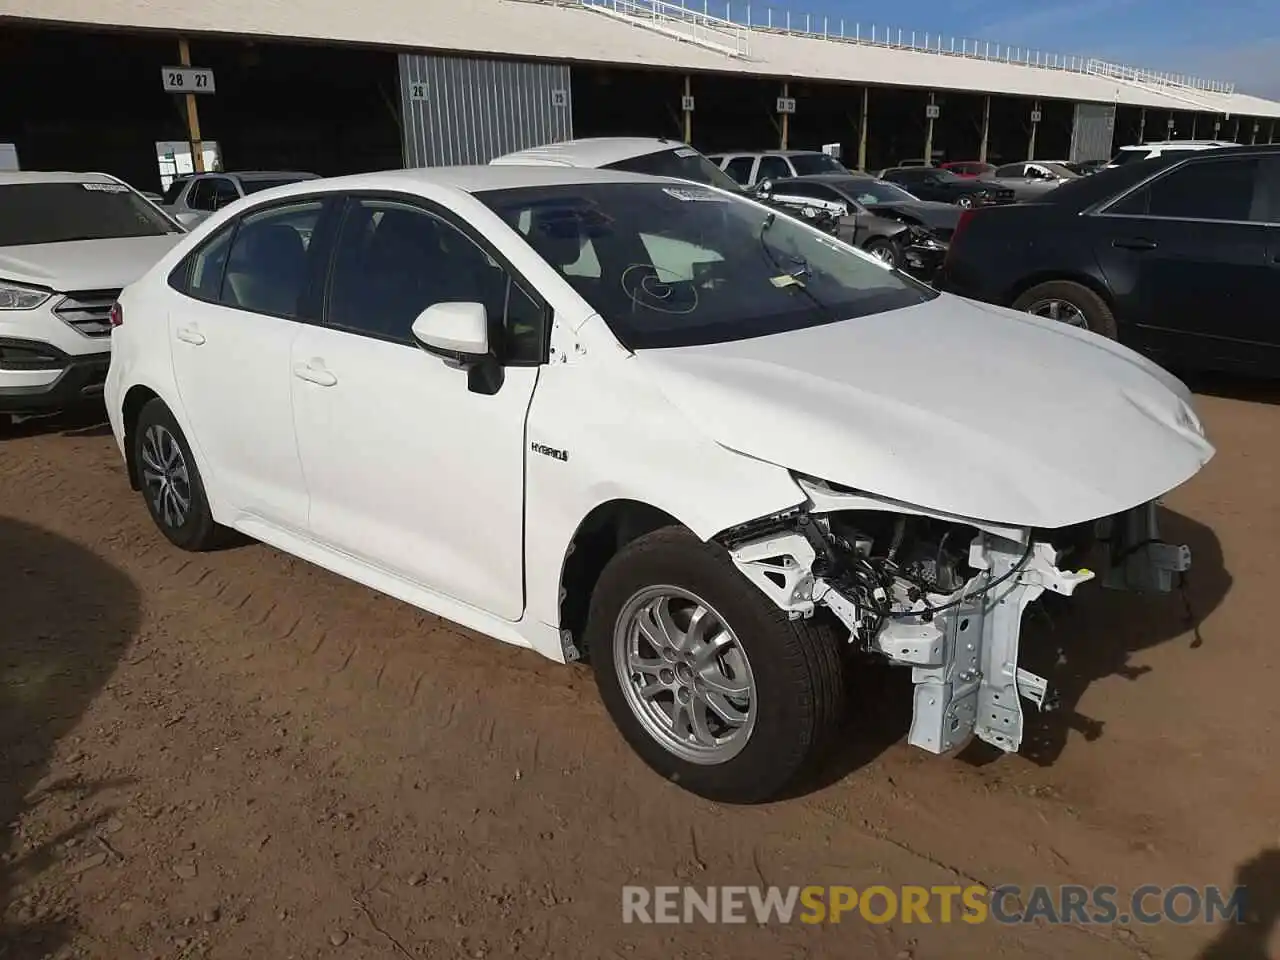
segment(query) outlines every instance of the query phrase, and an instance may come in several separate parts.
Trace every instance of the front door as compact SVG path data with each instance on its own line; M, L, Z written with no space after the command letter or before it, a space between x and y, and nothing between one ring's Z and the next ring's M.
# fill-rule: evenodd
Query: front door
M432 590L509 620L519 620L524 610L523 567L525 424L541 357L544 311L481 246L451 222L446 212L395 199L352 197L343 214L329 280L325 324L306 329L293 344L291 380L298 442L311 503L309 522L312 536L334 548ZM418 348L409 330L422 309L441 301L482 302L489 312L493 349L508 362L501 385L492 395L470 391L467 374Z
M296 447L291 407L290 359L293 342L305 324L299 319L310 270L309 241L325 202L315 199L260 210L226 227L195 255L185 280L185 296L169 315L169 330L174 371L182 407L191 426L190 435L219 484L219 492L235 509L299 531L306 529L307 497Z

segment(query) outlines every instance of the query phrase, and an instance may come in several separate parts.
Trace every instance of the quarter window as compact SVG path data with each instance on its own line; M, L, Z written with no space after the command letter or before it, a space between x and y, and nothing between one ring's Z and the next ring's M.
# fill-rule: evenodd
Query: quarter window
M185 292L198 299L210 302L217 302L221 288L227 259L235 229L233 224L224 228L193 255L190 260Z
M327 323L332 326L396 342L413 344L411 326L425 308L441 302L479 302L485 306L490 320L490 338L496 356L509 363L536 363L542 360L544 323L543 308L486 251L450 223L416 206L387 200L357 199L349 202L340 231L329 283Z
M1194 161L1166 174L1120 200L1108 209L1109 213L1179 219L1244 222L1265 220L1264 199L1258 189L1260 167L1257 158Z
M223 305L265 314L293 318L298 316L300 303L308 282L309 272L308 250L310 239L324 207L324 200L312 200L262 210L243 217L231 245L219 299Z

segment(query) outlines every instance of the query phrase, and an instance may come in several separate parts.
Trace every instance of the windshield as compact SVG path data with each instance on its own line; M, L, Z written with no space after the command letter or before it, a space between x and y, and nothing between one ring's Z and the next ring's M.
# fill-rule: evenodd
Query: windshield
M907 191L896 185L883 181L868 179L851 179L839 184L839 189L866 207L880 203L916 202L916 198Z
M789 216L741 198L697 186L669 186L656 183L612 183L523 188L484 192L476 195L517 231L601 314L623 345L631 349L691 346L759 337L873 314L923 303L937 293Z
M797 176L805 176L821 174L842 173L848 172L847 168L833 157L826 154L814 153L816 154L794 154L789 157L791 164Z
M244 194L248 195L276 187L301 182L312 178L299 176L299 177L265 178L241 178L240 183Z
M677 178L708 184L735 192L742 192L741 186L732 179L700 152L690 147L677 147L672 149L655 152L604 165L604 168L643 174Z
M0 247L117 238L154 236L180 232L180 228L170 221L151 203L122 184L111 182L44 182L0 185Z

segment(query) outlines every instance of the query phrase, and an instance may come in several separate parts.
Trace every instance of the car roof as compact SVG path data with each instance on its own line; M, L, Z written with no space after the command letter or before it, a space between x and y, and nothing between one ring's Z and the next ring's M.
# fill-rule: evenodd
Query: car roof
M8 171L0 173L0 185L31 183L82 183L86 182L105 183L118 183L122 182L107 174L96 172L42 171Z
M623 171L578 167L514 163L505 165L478 165L401 169L295 182L271 188L254 195L255 201L308 193L351 190L401 192L416 192L425 188L440 187L470 193L527 187L562 186L608 183L671 183L671 179Z
M1189 162L1186 153L1195 151L1167 150L1150 157L1113 167L1104 168L1093 174L1072 180L1031 201L1038 204L1062 205L1074 210L1083 210L1139 184L1165 168ZM1214 150L1214 161L1223 155L1255 156L1280 154L1280 144L1266 145L1235 145Z
M717 151L715 156L735 156L739 155L754 156L779 156L783 157L821 155L827 155L819 150L795 149L753 149L751 150L739 150Z
M1156 141L1140 144L1123 146L1119 149L1123 151L1147 150L1155 148L1164 149L1203 149L1217 147L1232 147L1241 145L1231 141L1205 140L1177 140L1175 141Z
M847 173L834 172L783 178L774 178L774 183L783 182L845 182L850 180L865 181L873 181L878 179L868 174L851 171Z
M217 176L234 177L244 180L293 178L298 179L319 179L320 175L311 172L297 171L219 171L184 172L175 175L173 180L183 180L201 177Z
M489 165L550 165L568 167L593 168L670 149L681 148L688 149L688 145L681 141L658 138L632 137L600 137L578 139L549 144L509 153L491 160Z

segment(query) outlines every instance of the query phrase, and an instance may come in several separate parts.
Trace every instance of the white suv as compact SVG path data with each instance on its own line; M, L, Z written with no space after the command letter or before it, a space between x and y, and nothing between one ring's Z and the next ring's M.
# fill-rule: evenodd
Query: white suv
M1174 141L1161 141L1121 147L1109 163L1105 164L1101 169L1110 169L1125 164L1159 156L1165 153L1185 151L1200 151L1240 145L1229 141L1205 140L1176 140Z
M1090 542L1111 550L1110 583L1164 587L1186 550L1159 542L1153 500L1194 475L1213 454L1178 380L1123 346L1078 328L937 293L812 227L744 196L704 185L612 171L516 165L398 170L267 190L216 214L121 295L105 400L132 481L164 536L184 550L210 549L229 527L480 632L562 662L586 657L610 714L634 749L659 773L704 796L743 801L775 797L819 758L843 719L845 669L867 655L904 667L916 685L910 743L935 754L958 749L971 735L1013 751L1023 739L1023 699L1044 704L1047 681L1018 667L1022 611L1045 590L1066 596L1095 575L1082 567ZM975 374L996 364L999 389Z
M120 289L140 276L181 238L185 230L128 185L109 175L92 173L0 172L0 420L18 414L57 411L100 396L107 369L110 344L109 313Z

